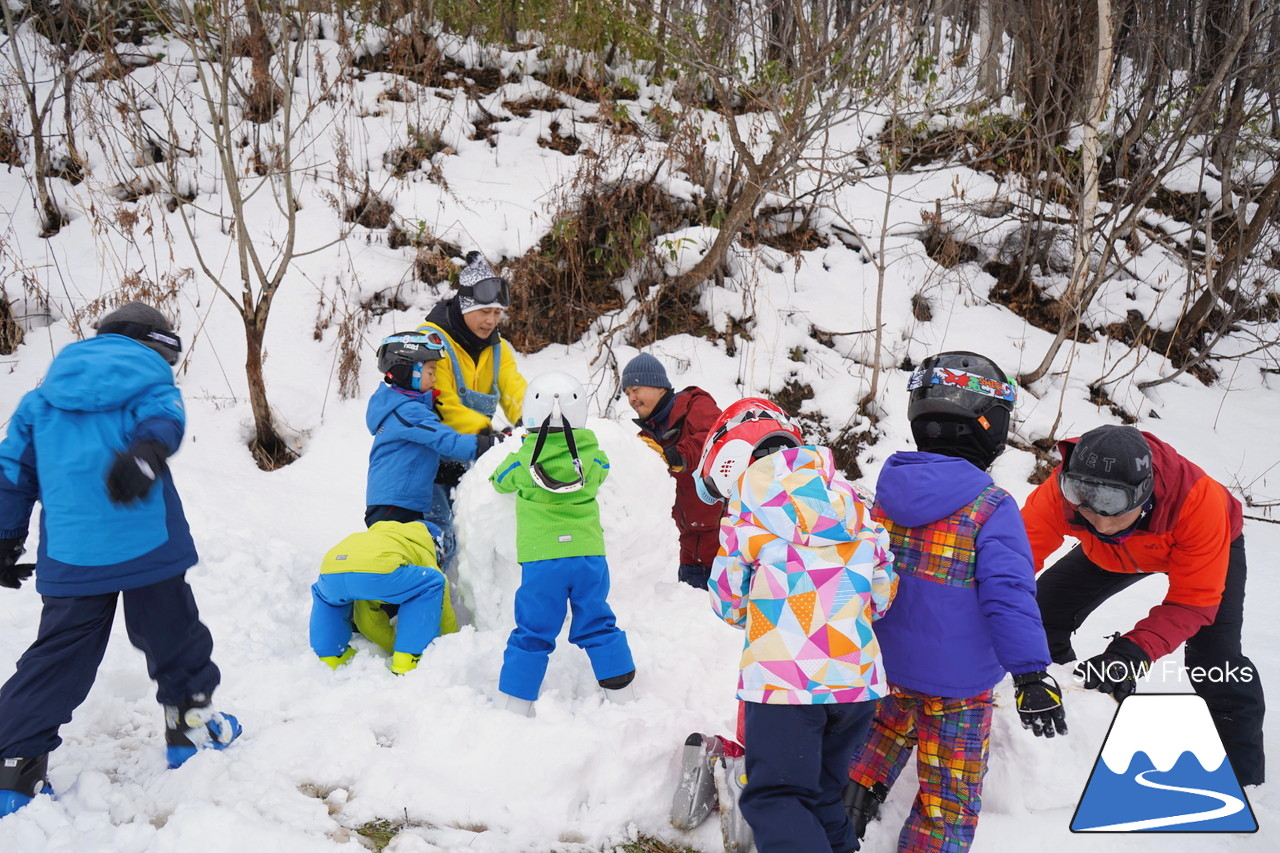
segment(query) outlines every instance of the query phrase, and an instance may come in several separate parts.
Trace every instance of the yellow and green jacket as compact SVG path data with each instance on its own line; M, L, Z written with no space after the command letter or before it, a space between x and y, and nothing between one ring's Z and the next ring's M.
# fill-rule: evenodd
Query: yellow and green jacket
M322 561L320 574L355 572L389 574L406 565L415 565L440 571L434 542L426 525L420 522L379 521L366 530L347 536L327 552ZM388 619L380 610L380 602L356 602L354 617L360 632L382 645L377 637L383 632L369 621L380 622ZM441 615L441 635L458 631L457 619L450 601L448 580L446 578ZM371 611L381 614L381 618L370 615ZM367 625L373 632L365 630Z

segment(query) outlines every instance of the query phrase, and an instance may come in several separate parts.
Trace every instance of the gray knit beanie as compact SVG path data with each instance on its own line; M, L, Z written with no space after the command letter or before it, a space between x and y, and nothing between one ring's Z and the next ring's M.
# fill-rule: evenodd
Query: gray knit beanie
M645 386L664 389L672 388L664 367L655 357L647 353L641 353L632 359L624 368L621 379L621 388L625 389L634 386Z
M171 323L158 309L144 303L135 301L126 304L102 317L95 326L97 334L117 334L134 339L158 353L171 365L176 363L182 350L180 338L173 332Z

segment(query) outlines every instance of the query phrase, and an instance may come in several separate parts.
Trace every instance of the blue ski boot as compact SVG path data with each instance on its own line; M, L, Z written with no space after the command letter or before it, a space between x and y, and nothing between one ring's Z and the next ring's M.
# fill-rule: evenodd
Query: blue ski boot
M210 697L205 694L197 694L179 706L165 705L167 757L170 770L179 767L199 750L206 749L223 750L241 734L242 729L235 716L213 710L210 704Z
M44 754L33 758L8 758L0 759L0 818L12 814L29 803L38 794L52 794L53 790L46 779L48 759L48 755Z

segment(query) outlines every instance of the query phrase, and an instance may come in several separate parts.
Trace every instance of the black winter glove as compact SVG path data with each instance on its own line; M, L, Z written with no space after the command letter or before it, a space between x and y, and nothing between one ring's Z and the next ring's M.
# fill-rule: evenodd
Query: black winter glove
M867 826L872 819L878 819L878 810L887 797L889 790L882 782L876 782L869 788L851 781L844 791L843 798L847 814L853 826L858 839L864 839Z
M1075 670L1075 675L1082 679L1083 687L1112 695L1118 703L1136 690L1136 681L1148 671L1151 661L1148 655L1133 641L1116 633L1105 651L1080 663Z
M168 448L163 442L152 440L133 443L127 451L116 454L115 460L105 480L109 499L115 504L126 504L145 498L157 480L166 470L165 460L169 454Z
M1032 730L1034 736L1051 738L1058 734L1065 735L1068 730L1065 721L1065 711L1062 704L1060 688L1056 681L1044 671L1038 671L1014 676L1016 706L1023 728Z
M476 437L476 449L475 456L478 458L490 449L499 439L492 434L480 433Z
M21 582L30 576L34 567L32 564L17 564L17 560L24 552L25 537L0 539L0 586L16 589L20 587Z
M663 448L663 456L670 470L677 472L683 471L685 467L685 463L674 444Z

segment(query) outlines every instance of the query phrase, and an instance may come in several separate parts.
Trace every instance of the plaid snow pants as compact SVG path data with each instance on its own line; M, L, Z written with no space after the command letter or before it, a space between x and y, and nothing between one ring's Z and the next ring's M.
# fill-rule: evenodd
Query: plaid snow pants
M849 768L851 781L869 788L878 781L891 788L908 761L914 746L920 787L899 838L898 853L961 853L971 846L981 807L981 788L986 771L993 706L993 690L965 699L939 698L896 686L892 695L879 700L867 742Z

